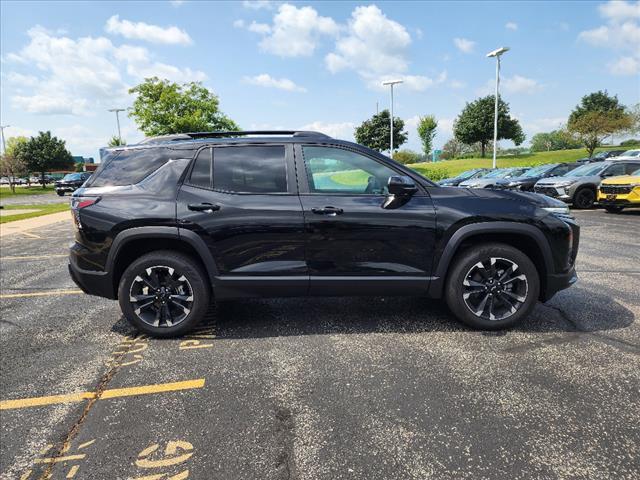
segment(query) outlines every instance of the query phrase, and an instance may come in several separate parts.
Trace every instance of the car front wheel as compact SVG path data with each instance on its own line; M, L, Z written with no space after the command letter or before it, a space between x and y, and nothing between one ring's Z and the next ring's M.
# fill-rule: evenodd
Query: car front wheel
M624 207L618 206L605 206L605 209L607 213L618 213L622 212L623 208Z
M118 290L118 298L123 314L136 329L155 337L173 337L183 335L195 327L206 314L210 300L210 290L206 275L198 263L188 256L175 251L155 251L141 257L132 263L123 273Z
M540 286L538 272L529 258L522 252L506 244L492 243L465 250L456 258L447 280L445 299L450 309L459 320L474 328L489 330L496 330L513 326L532 311L538 299Z
M56 191L57 195L60 196L64 196L65 192L63 191Z
M580 188L575 194L573 202L574 206L579 209L586 209L590 208L594 205L596 198L595 192L589 188Z

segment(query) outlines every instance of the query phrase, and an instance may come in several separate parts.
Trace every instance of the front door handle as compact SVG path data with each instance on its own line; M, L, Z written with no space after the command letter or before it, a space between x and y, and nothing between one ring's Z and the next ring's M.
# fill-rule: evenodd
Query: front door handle
M315 207L310 210L315 214L333 216L339 215L343 213L343 209L341 208L334 207L330 206L325 206L327 207L319 208Z
M200 204L190 204L188 205L188 209L192 211L199 211L207 213L212 213L216 211L220 210L220 205L216 205L209 203L202 203Z

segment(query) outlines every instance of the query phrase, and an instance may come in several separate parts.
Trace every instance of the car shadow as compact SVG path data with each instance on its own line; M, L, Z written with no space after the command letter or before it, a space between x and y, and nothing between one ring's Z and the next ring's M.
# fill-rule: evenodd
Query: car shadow
M569 296L562 292L550 302L538 304L532 313L513 329L504 331L476 331L457 321L444 302L416 297L343 297L252 299L228 300L212 304L201 327L206 327L219 339L233 339L312 335L386 333L470 332L486 336L502 336L510 331L546 333L569 332L595 332L626 328L634 322L635 316L631 311L610 297L574 287ZM112 327L112 331L121 335L130 335L136 332L122 316Z

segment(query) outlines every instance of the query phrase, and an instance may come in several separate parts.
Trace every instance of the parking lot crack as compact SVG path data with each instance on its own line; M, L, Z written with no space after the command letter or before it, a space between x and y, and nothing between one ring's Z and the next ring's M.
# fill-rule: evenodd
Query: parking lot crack
M112 357L112 361L107 371L101 377L94 389L95 395L89 399L78 418L70 427L61 445L53 451L51 462L40 478L46 479L51 477L52 471L56 464L55 459L60 458L69 450L72 441L78 434L84 422L88 416L95 403L99 400L110 382L118 371L126 354L131 347L120 351Z

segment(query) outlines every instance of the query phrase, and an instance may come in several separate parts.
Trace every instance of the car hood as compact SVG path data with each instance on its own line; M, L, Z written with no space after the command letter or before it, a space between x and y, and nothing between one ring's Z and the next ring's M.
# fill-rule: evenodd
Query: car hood
M640 184L640 176L624 175L622 176L610 177L602 181L602 184L606 184L613 185L611 184L620 185Z
M522 183L533 182L537 181L540 177L525 177L519 176L521 177L503 178L497 179L496 183L499 184L507 184L513 182L520 182Z
M560 183L571 182L577 182L590 181L594 179L600 179L597 175L595 176L565 176L551 177L540 179L537 183L537 185L555 185Z
M559 200L544 195L528 192L509 190L479 189L469 189L465 191L471 196L484 199L498 200L502 199L507 200L511 200L529 203L541 208L550 207L566 207L565 203Z
M460 183L459 186L464 187L464 186L473 185L489 185L494 183L499 179L497 178L478 178L476 179L468 180Z

